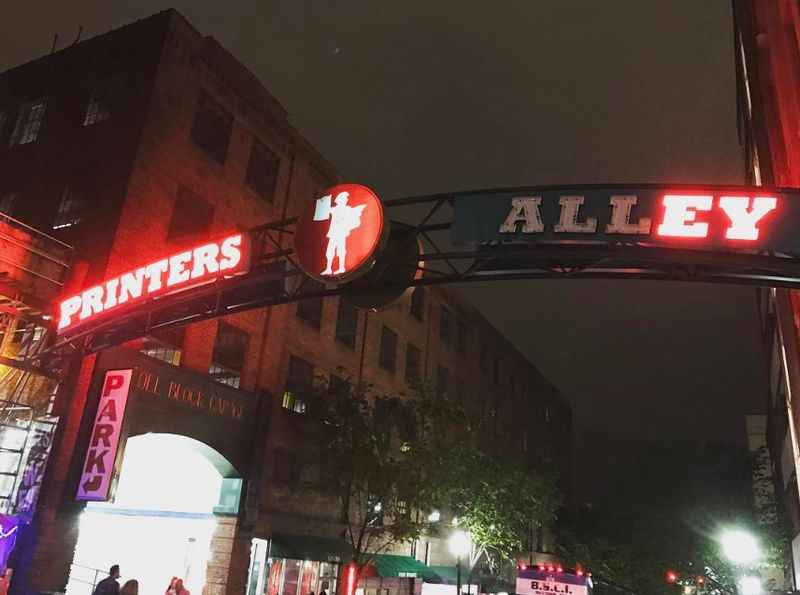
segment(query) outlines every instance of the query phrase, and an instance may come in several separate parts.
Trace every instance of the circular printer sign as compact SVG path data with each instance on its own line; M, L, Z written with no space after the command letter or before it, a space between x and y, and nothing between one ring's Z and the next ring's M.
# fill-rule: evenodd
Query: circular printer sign
M372 264L384 238L386 230L383 207L377 195L367 187L356 184L340 184L328 189L305 209L299 218L295 232L295 250L300 266L308 276L324 282L338 282L350 280L367 271Z

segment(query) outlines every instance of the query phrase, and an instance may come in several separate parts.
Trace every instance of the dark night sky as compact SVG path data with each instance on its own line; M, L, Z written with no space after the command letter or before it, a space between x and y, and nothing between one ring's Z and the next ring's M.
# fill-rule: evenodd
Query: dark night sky
M460 189L539 184L655 181L741 183L742 162L736 137L732 30L729 0L580 0L497 2L436 1L399 2L298 0L237 2L179 1L173 3L201 32L214 36L255 72L289 111L293 122L349 179L373 186L384 198ZM463 290L575 402L580 426L619 435L669 439L743 441L743 413L760 407L763 392L752 288L661 283L564 281L472 286ZM48 52L54 32L72 41L80 24L90 36L170 6L154 0L121 3L75 0L43 9L35 3L15 3L0 43L0 70ZM589 468L602 465L603 449L592 447L580 451Z

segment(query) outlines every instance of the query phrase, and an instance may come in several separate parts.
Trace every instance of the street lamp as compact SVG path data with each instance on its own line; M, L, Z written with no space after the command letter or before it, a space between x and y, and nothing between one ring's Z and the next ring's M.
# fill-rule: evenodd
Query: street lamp
M457 530L449 537L449 547L451 552L456 558L457 580L457 590L456 595L461 595L461 558L465 556L469 553L471 546L471 541L469 536L465 531Z
M758 577L752 576L743 576L739 582L739 590L742 595L761 595L764 593L761 581Z
M734 563L740 565L749 565L761 558L761 552L759 544L756 538L746 531L739 529L731 529L724 532L721 536L720 540L725 556Z

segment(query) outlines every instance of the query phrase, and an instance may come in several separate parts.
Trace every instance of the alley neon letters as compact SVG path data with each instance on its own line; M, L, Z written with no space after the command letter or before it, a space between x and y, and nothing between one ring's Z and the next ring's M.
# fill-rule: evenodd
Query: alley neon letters
M218 276L238 273L246 271L248 261L244 234L236 234L215 242L211 242L156 261L107 280L102 284L85 289L79 294L71 296L61 301L57 327L61 332L78 323L119 306L141 300L173 290L179 290L195 284L211 280Z
M765 216L778 207L778 199L774 196L715 196L708 194L664 194L660 201L663 213L655 228L655 235L664 238L707 238L711 232L712 221L722 221L724 225L722 237L726 240L755 241L759 239L759 224ZM559 218L552 228L553 233L592 234L600 232L607 234L640 235L650 235L653 227L651 217L641 217L633 222L631 213L639 198L634 195L612 195L608 202L610 212L608 223L601 230L596 217L586 217L581 213L585 197L578 195L559 197ZM513 197L509 212L499 228L501 234L519 233L530 234L546 232L541 212L542 196ZM710 211L718 210L725 216L721 218L710 217Z

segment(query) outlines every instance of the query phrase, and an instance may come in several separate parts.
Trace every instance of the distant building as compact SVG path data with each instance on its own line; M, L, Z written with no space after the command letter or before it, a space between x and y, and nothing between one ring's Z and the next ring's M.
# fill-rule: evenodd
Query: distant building
M756 524L762 528L762 532L769 532L781 527L782 523L777 502L772 459L768 448L767 437L768 415L745 415L748 449L752 466L752 497ZM785 591L792 582L789 560L784 568L769 568L761 571L762 583L771 590Z
M737 65L740 132L746 159L746 175L748 183L776 187L800 187L800 67L800 10L793 0L735 0L735 56ZM765 399L767 411L767 441L773 465L776 495L788 515L790 525L795 589L800 585L800 498L798 494L798 469L800 450L798 439L798 423L800 419L800 355L798 349L798 322L800 318L800 294L795 290L771 289L759 291L761 319L770 383Z
M536 465L546 457L561 469L568 493L572 459L570 407L558 390L468 303L449 290L415 289L378 314L357 309L345 298L310 300L196 323L100 351L74 366L61 384L52 407L59 426L34 522L21 533L12 590L86 593L108 565L120 562L123 576L137 576L146 590L165 588L170 576L184 575L191 590L198 594L297 595L335 591L342 555L339 518L328 500L311 501L294 490L304 470L298 460L297 428L303 417L302 395L317 375L343 375L393 394L409 390L410 383L424 378L440 391L477 404L489 422L485 443L499 454L517 452ZM225 233L296 215L326 187L340 180L336 171L288 122L286 111L251 73L214 39L200 34L176 11L166 11L0 74L0 209L22 222L76 248L67 287L76 290ZM118 369L133 370L121 444L122 462L113 475L115 504L76 502L82 469L98 465L86 456L104 374ZM408 589L405 580L424 566L454 564L438 539L422 539L377 567L386 590ZM542 530L530 540L548 550Z

